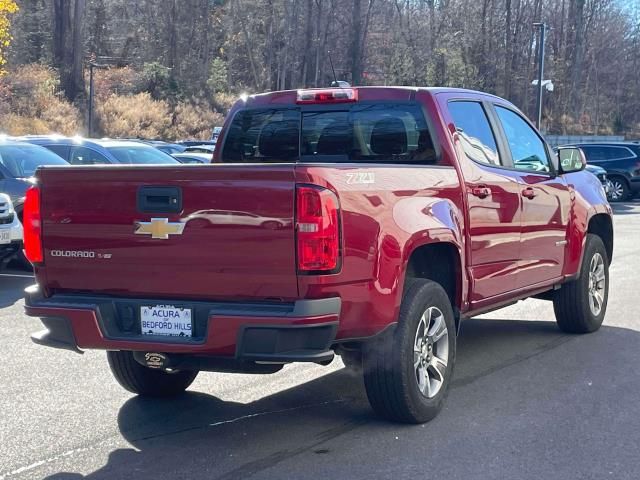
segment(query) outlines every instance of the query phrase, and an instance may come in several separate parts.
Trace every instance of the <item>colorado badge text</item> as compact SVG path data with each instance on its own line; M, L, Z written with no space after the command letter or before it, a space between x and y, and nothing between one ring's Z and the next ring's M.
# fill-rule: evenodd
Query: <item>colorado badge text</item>
M175 222L169 222L167 218L153 218L148 222L136 222L134 234L146 234L151 235L151 238L156 239L168 239L170 235L181 235L185 227L185 223Z

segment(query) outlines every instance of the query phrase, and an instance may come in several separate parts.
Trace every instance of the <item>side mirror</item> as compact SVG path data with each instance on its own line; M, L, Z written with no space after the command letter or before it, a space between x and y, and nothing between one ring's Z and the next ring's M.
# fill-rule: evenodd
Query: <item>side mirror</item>
M575 147L562 147L557 150L560 168L560 173L569 173L581 171L586 167L587 163L585 155L582 149Z

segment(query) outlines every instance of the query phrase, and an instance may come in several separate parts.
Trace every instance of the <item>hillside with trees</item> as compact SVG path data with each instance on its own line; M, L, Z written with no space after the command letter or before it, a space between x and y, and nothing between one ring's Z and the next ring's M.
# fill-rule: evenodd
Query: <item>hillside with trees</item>
M162 138L208 137L213 125L218 125L239 93L327 85L333 80L332 62L338 77L358 85L407 85L464 87L492 92L509 99L533 118L535 111L535 93L537 32L532 23L542 21L548 25L545 78L553 81L555 91L545 94L543 130L560 134L617 134L640 138L640 0L137 0L16 0L19 10L8 14L12 41L0 51L7 61L0 82L0 123L3 131L14 134L56 131L67 134L86 132L89 62L101 67L94 70L96 131L99 135Z

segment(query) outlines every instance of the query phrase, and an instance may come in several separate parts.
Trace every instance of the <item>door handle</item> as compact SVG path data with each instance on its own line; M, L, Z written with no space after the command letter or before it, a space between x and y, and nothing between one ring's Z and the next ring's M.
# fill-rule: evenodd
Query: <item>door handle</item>
M536 195L536 194L535 190L531 187L526 187L522 192L522 196L529 199L533 199Z
M471 191L472 195L473 195L482 199L488 197L491 193L491 189L484 185L480 185L472 188Z

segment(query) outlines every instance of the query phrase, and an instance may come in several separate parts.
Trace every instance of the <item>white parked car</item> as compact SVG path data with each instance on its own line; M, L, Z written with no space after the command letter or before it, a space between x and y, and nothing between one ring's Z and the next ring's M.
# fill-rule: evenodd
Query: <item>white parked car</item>
M11 199L7 194L0 193L0 267L4 266L9 261L22 249L23 237L23 227L16 214Z

